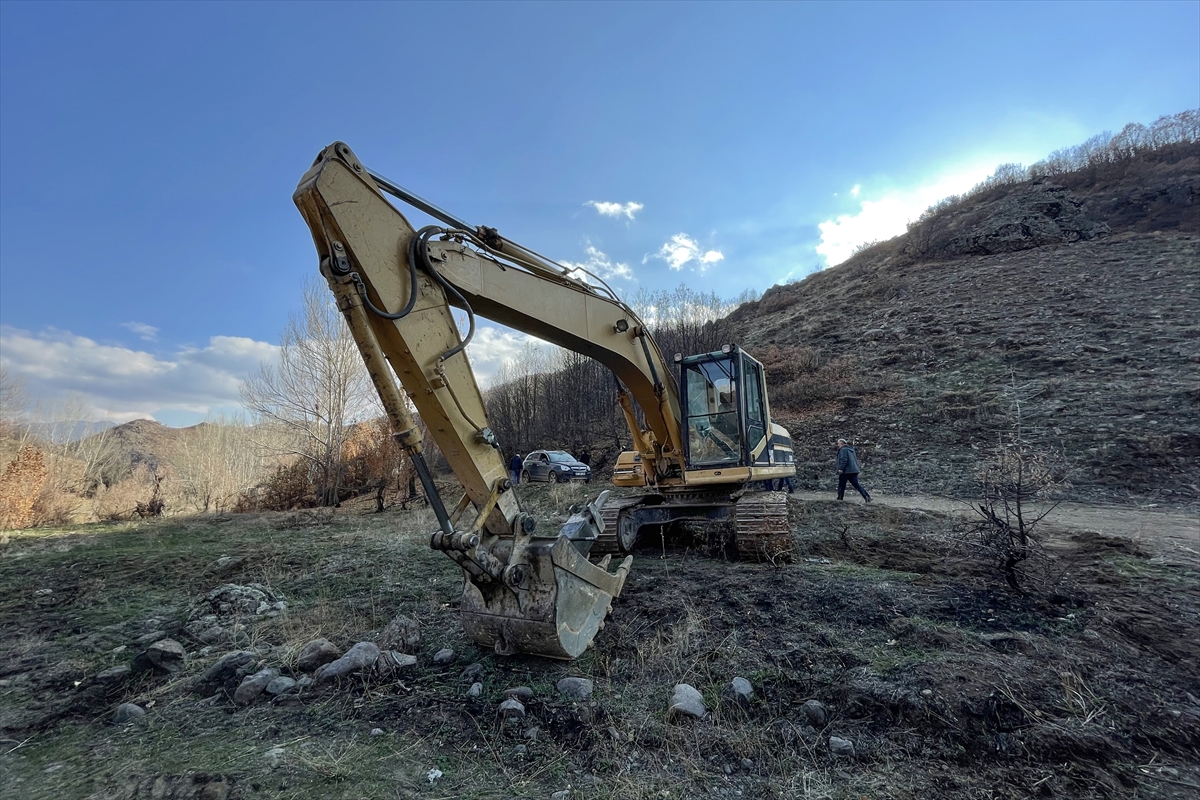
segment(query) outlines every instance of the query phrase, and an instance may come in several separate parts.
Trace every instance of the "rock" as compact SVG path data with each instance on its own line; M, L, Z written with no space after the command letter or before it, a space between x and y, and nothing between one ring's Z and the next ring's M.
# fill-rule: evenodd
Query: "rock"
M847 757L853 757L855 754L855 749L852 741L833 736L829 738L829 748L831 753L836 756Z
M186 663L186 655L183 646L171 638L158 640L152 644L143 652L135 656L131 664L132 671L137 672L154 671L160 673L172 673L183 669Z
M374 665L380 654L378 647L373 642L360 642L354 646L342 656L320 668L314 675L315 680L319 684L350 675L360 673Z
M107 669L97 674L96 680L105 683L115 683L124 680L132 671L130 667L125 665L119 665Z
M374 665L377 673L383 677L390 677L407 668L417 665L417 657L412 655L393 650L382 652Z
M451 664L456 659L456 654L454 650L450 648L443 648L436 653L433 658L433 663L436 665L443 666Z
M155 630L139 637L133 642L137 646L145 646L169 637L166 632L159 630Z
M194 606L189 616L189 620L196 620L208 615L229 616L249 616L260 615L275 608L275 604L283 600L282 596L260 583L252 583L244 586L235 584L224 584L212 590Z
M146 713L144 709L137 705L132 703L123 703L116 708L111 721L115 724L123 724L135 721L144 717Z
M725 689L723 693L724 698L743 708L749 706L753 695L753 688L751 684L747 679L740 677L735 677Z
M383 735L384 733L383 729L377 727L372 729L369 733L370 737L375 737Z
M873 341L883 339L886 333L884 329L875 328L877 329L870 329L863 332L861 339L868 341Z
M336 660L342 655L341 650L329 640L322 638L318 638L307 643L301 647L296 659L296 666L300 671L307 672L313 671L324 665Z
M477 662L468 666L462 673L462 679L473 682L477 681L483 677L486 671L486 667L481 663Z
M525 706L518 700L510 698L504 701L499 705L498 712L501 717L506 718L523 718L525 715Z
M303 690L315 685L315 680L310 676L304 676L298 680L296 685L298 690Z
M558 681L556 686L559 693L565 697L572 699L583 700L590 698L594 688L593 680L579 677L567 677Z
M517 757L523 757L528 754L528 749L526 745L522 744L517 744L513 749L513 755Z
M526 703L533 698L534 693L531 688L524 686L518 686L506 689L503 693L504 697L508 699L516 699L522 703Z
M567 790L560 790L555 792L551 795L550 800L569 800L571 792L568 788Z
M740 762L743 769L749 770L753 768L754 764L753 760L749 758L742 758Z
M816 738L818 735L818 731L813 726L806 724L800 728L799 732L802 737L807 738Z
M283 676L278 676L271 680L265 687L265 691L268 695L275 696L287 693L296 690L297 686L297 681L291 677Z
M690 685L682 683L675 686L667 714L668 718L677 718L683 716L699 719L704 717L707 711L703 698L699 691Z
M403 615L398 615L385 627L378 639L378 644L381 650L395 650L408 654L415 654L421 651L423 641L419 623Z
M483 691L483 684L479 682L474 682L466 692L466 696L472 698L477 698L481 696Z
M246 651L234 651L223 656L207 669L203 677L204 682L218 684L222 684L235 677L240 670L257 661L258 657L257 653Z
M248 705L252 703L262 694L265 689L279 674L275 669L265 668L244 678L235 691L233 698L235 702L241 705Z
M932 697L933 693L931 689L925 689L920 692L922 697L928 698Z
M825 705L819 701L815 700L808 700L801 706L801 711L807 718L814 728L821 729L827 724L829 717L829 712Z
M540 726L534 726L527 729L523 734L523 738L533 741L537 739L540 732Z

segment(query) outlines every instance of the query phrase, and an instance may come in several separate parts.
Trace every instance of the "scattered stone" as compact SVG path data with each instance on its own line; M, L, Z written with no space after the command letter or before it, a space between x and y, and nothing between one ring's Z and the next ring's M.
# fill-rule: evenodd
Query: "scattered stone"
M270 654L274 647L268 643L264 642L260 642L254 645L254 649L262 656Z
M116 647L109 651L109 655L118 655L122 653L128 649L126 645L121 645Z
M298 680L296 685L298 690L303 690L315 685L315 680L310 676L304 676Z
M506 689L503 693L504 697L508 699L516 699L522 703L526 703L533 698L534 693L531 688L524 686L518 686Z
M606 730L607 733L612 740L618 742L622 741L622 736L620 732L613 726L609 726Z
M297 669L306 672L311 672L339 658L342 654L340 649L327 639L319 638L309 642L302 646L297 656L296 663Z
M371 737L375 737L380 736L384 734L384 730L380 728L376 727L377 728L372 728L369 734Z
M262 613L274 607L275 603L284 600L281 596L259 582L246 585L224 584L212 590L198 603L192 613L190 618L196 618L209 614L216 614L222 616L249 616Z
M481 696L483 691L483 684L479 682L474 682L466 692L466 696L472 698L477 698Z
M800 728L799 733L805 738L816 738L818 735L818 731L812 726L806 724Z
M119 725L135 721L142 718L146 715L146 711L138 705L131 703L123 703L117 707L112 718L113 723Z
M222 684L235 677L240 670L258 660L257 653L246 651L234 651L223 656L205 671L203 678L204 682Z
M570 699L585 700L589 698L592 694L594 687L593 681L589 679L578 677L567 677L558 681L557 685L557 689L561 695Z
M265 668L244 678L235 691L233 698L235 702L241 705L248 705L252 703L262 694L265 689L279 674L275 669Z
M108 683L115 683L125 679L132 671L130 667L125 665L119 665L107 669L97 674L96 679L98 681Z
M285 676L278 676L271 680L266 686L264 691L269 695L276 696L297 690L297 681L291 677Z
M359 642L342 656L318 669L314 675L315 680L319 684L350 675L360 673L373 666L381 654L378 647L373 642Z
M141 636L134 641L134 644L139 647L148 645L163 639L168 638L168 634L166 632L159 630L155 630Z
M703 718L707 712L701 693L690 685L681 683L675 686L667 714L668 718L676 718L683 716L699 719Z
M827 724L829 717L829 713L827 707L819 701L815 700L808 700L801 706L801 711L807 718L813 727L818 729L822 728Z
M747 770L753 769L754 764L753 760L749 758L742 758L740 762L742 767Z
M486 671L486 667L481 662L477 662L470 665L463 671L462 676L464 680L473 682L477 681L483 677Z
M524 738L533 741L537 739L540 732L540 726L533 726L526 730L523 735Z
M523 757L528 754L528 749L526 745L522 744L517 744L513 749L513 755L517 757Z
M569 800L571 792L567 789L554 792L551 796L551 800Z
M415 666L417 662L416 656L392 650L381 653L374 666L378 674L384 677L391 677L406 668Z
M498 712L501 717L506 718L523 718L525 715L525 706L518 700L510 698L502 702L499 706Z
M852 741L833 736L829 738L829 747L832 754L836 756L847 757L854 757L855 753L855 749Z
M723 692L723 696L727 699L743 708L749 706L753 695L753 688L751 684L747 679L740 677L735 677Z
M932 697L933 693L931 689L925 689L921 691L921 695L926 698Z
M144 651L136 656L131 663L132 672L145 672L152 671L160 673L172 673L180 670L186 665L186 655L183 646L171 638L158 640L152 644Z
M451 664L456 659L456 654L454 650L450 648L443 648L436 653L433 658L433 663L436 665L443 666Z
M276 746L268 750L264 753L264 757L274 765L277 765L282 759L286 752L284 747L280 746Z
M378 639L378 644L381 650L395 650L408 654L415 654L421 651L423 642L419 623L414 620L399 614L383 630Z

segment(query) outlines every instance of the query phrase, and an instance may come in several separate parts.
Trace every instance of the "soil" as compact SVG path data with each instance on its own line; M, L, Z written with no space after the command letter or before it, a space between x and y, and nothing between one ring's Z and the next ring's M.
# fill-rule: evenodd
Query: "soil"
M644 547L608 623L587 655L571 664L481 652L464 639L454 611L459 590L456 567L424 545L428 514L392 511L378 516L347 507L332 514L238 516L184 525L167 521L16 537L0 553L0 624L4 631L0 673L0 776L27 797L412 797L543 798L570 787L571 798L847 798L1190 797L1200 780L1200 573L1159 538L1110 535L1169 520L1186 532L1189 516L1153 509L1112 519L1105 508L1078 506L1046 518L1047 546L1020 594L1008 589L992 564L967 545L960 510L941 498L884 497L869 505L793 496L789 507L794 537L794 563L773 566L713 560L685 548ZM345 646L375 636L397 612L420 620L425 643L416 668L397 679L353 680L305 694L296 705L236 705L225 689L210 697L195 680L221 653L253 643L267 645L265 661L289 673L295 648L319 634ZM221 582L266 582L291 603L284 618L249 623L249 641L205 651L181 629L193 600ZM183 642L190 658L186 673L100 684L94 675L133 656L132 639L156 625ZM547 520L560 519L592 486L527 487L526 506ZM701 690L711 712L703 721L672 722L664 715L672 687L683 681ZM516 684L535 689L522 725L506 725L495 714L504 689ZM588 702L559 697L553 685L566 674L592 678L597 690ZM145 722L116 728L106 720L121 701L149 707ZM749 678L756 693L745 708L720 699L733 676ZM473 662L482 665L483 695L467 699L462 669ZM461 654L451 668L433 666L430 656L445 645ZM803 709L809 699L825 704L830 717L815 726ZM830 754L830 736L853 741L853 759Z

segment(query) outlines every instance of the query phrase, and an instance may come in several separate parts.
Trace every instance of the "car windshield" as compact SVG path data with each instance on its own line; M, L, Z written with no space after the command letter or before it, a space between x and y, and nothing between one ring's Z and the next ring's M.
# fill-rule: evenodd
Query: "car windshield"
M575 460L572 456L564 452L552 452L548 454L551 461L558 463L569 463Z

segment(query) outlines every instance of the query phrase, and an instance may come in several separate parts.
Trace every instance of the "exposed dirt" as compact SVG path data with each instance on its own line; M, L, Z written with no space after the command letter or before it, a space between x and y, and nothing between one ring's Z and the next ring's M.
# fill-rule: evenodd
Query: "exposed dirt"
M1188 797L1200 781L1200 571L1154 556L1152 542L1054 526L1042 582L1020 595L1005 589L993 566L962 546L959 513L900 506L792 498L795 563L777 566L714 561L685 549L644 548L596 648L573 664L479 652L463 638L454 610L459 590L454 564L424 547L428 517L410 512L367 515L345 509L321 519L284 515L227 518L184 526L164 522L15 538L0 554L0 682L0 778L27 797L169 798L398 797L542 798L569 787L573 798L849 798ZM321 634L344 646L375 635L396 612L420 619L426 641L418 666L397 679L356 680L307 692L292 704L237 706L225 690L202 689L196 678L228 649L263 644L264 661L290 673L297 644ZM181 629L191 602L218 583L264 581L291 603L283 618L248 622L247 640L204 650ZM186 674L99 682L96 673L133 657L136 637L157 627L183 641L190 655ZM712 712L704 721L670 722L664 712L676 682L697 686ZM591 487L528 487L527 506L549 520ZM506 726L495 714L503 690L516 684L535 689L522 724ZM561 698L553 684L567 674L593 678L596 692L586 703ZM722 690L735 675L750 679L756 695L746 708L720 701ZM115 728L106 721L119 702L139 702L150 712L140 724ZM462 669L479 662L484 694L468 699ZM461 653L454 667L435 667L429 656L446 644ZM829 750L830 735L853 741L855 758L834 757ZM815 726L802 708L808 699L825 703L830 717Z

